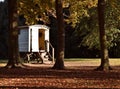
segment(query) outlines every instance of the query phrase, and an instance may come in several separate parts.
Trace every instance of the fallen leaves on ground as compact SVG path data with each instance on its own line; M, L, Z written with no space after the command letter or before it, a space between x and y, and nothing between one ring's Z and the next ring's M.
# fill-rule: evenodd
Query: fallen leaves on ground
M52 67L45 65L47 66L39 66L40 64L37 66L28 66L30 67L22 68L6 69L1 67L0 70L0 89L37 89L35 88L42 89L47 88L47 89L68 88L104 88L120 88L120 70L119 72L120 66L116 66L112 68L115 69L107 72L101 71L95 71L93 70L97 67L95 66L74 66L68 67L64 70L55 70L50 68Z

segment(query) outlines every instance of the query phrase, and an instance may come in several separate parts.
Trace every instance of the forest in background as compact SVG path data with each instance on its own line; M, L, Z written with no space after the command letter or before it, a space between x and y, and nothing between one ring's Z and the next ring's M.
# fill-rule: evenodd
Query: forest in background
M98 32L98 28L97 5L97 0L88 0L80 1L82 0L76 1L68 0L64 0L63 7L64 5L63 12L65 24L65 57L99 57L99 44ZM34 0L37 2L34 2L31 0L28 2L27 2L23 0L19 0L19 6L18 10L19 16L19 25L24 25L39 24L43 24L47 25L51 28L50 31L50 40L52 44L55 48L56 50L56 19L54 7L54 4L43 5L43 6L40 4L42 3L37 0ZM112 57L120 57L120 46L119 48L120 42L120 7L119 0L113 1L113 2L108 0L106 7L105 20L106 18L106 24L107 42L109 50L109 56ZM5 1L4 3L0 3L0 49L0 56L1 58L5 58L7 54L8 44L9 46L8 39L8 17L7 6L7 2ZM40 2L39 3L39 4L36 3ZM41 8L40 10L38 9ZM23 3L24 1L24 5Z

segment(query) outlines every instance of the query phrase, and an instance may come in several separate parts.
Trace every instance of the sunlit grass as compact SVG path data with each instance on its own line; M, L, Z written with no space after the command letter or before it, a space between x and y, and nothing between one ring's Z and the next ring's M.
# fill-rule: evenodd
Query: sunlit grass
M119 66L120 66L120 58L110 58L109 62L110 60L110 65Z
M100 65L101 59L99 58L65 58L65 62L80 62L81 64L84 63L84 64L87 63L85 64L90 63L94 65ZM120 66L120 58L109 58L109 61L110 65L115 66Z
M65 58L64 61L67 62L72 62L78 64L80 64L82 66L89 64L91 66L99 66L101 61L100 58ZM120 66L120 58L110 58L109 61L111 66ZM6 65L8 60L4 59L0 59L0 66L5 66Z

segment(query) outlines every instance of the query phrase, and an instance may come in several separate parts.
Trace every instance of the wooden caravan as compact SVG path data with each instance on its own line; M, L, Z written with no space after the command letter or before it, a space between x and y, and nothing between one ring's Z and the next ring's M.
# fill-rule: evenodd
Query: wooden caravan
M19 29L19 33L20 31L18 39L19 43L18 41L19 45L19 51L23 53L24 52L32 54L37 53L39 53L41 58L44 60L46 55L47 55L50 57L48 58L52 57L52 60L54 60L54 58L52 56L54 56L54 52L52 55L51 57L50 53L49 51L50 47L49 49L50 45L52 47L49 40L49 27L45 25L32 25L28 26L20 26ZM53 50L54 51L54 48L52 48Z

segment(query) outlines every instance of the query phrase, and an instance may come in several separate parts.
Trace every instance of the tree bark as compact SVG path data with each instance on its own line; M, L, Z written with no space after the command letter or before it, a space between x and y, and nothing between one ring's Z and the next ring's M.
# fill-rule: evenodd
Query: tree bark
M105 0L98 0L98 14L99 26L99 30L100 42L100 46L101 60L101 65L95 70L101 70L106 71L110 69L109 61L109 57L108 52L106 41L107 41L105 31L105 19L104 15L105 9Z
M9 59L7 64L6 67L8 68L12 68L17 67L21 65L19 53L18 44L18 28L17 30L18 26L18 21L17 6L17 0L8 0L8 13L9 17L8 15L9 19L9 32L8 30L9 34L9 38L7 39L9 39L8 56Z
M57 32L57 49L56 58L55 65L52 67L55 69L64 69L64 55L65 41L65 34L64 27L63 14L62 1L63 0L56 0L56 9L57 23L58 28L56 29L58 29Z

